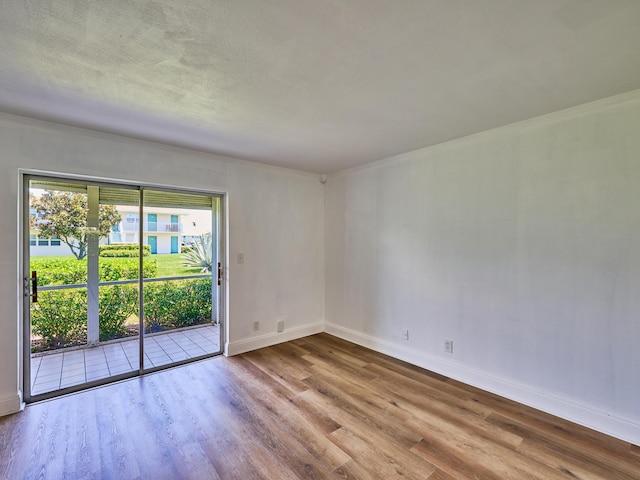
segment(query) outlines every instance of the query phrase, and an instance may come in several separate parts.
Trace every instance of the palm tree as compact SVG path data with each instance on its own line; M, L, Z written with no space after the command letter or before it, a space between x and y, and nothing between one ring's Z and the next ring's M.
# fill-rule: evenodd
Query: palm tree
M198 236L195 240L194 245L190 246L182 255L184 261L183 266L200 268L202 273L211 272L212 270L212 235L209 233Z

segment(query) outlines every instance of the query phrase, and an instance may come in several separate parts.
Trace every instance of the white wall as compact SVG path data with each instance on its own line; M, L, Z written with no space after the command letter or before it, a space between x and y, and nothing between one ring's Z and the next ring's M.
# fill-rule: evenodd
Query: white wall
M228 191L229 257L235 260L239 251L245 254L244 265L231 260L228 273L229 290L229 351L235 352L321 331L324 317L323 210L323 188L317 176L146 142L4 114L0 114L0 203L3 207L0 224L0 415L16 410L19 406L19 305L21 298L18 263L18 199L19 169L34 169L216 191ZM276 322L285 319L285 332L276 334ZM254 333L252 326L254 319L261 322L261 329Z
M640 444L640 92L633 93L499 129L330 176L325 189L326 329L331 333ZM444 339L454 340L454 354L444 353ZM401 329L409 329L409 340L401 340Z
M19 300L17 240L19 167L229 192L230 266L230 353L235 353L321 330L326 308L326 331L614 435L640 445L640 149L640 91L626 95L430 148L330 176L324 192L316 176L8 115L0 115L0 197L3 206L0 227L0 414L17 409ZM454 354L443 353L443 340L454 339ZM284 319L287 327L283 336L275 333L277 320ZM261 331L252 332L253 320L261 321ZM400 339L403 328L409 329L409 341ZM237 264L237 253L244 253L244 264Z

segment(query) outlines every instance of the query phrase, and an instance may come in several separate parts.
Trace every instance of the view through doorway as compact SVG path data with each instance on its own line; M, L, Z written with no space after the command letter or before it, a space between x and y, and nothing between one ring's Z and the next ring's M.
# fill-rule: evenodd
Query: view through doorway
M50 177L24 175L24 285L25 289L24 388L26 401L38 400L221 353L222 337L221 272L221 196L196 192Z

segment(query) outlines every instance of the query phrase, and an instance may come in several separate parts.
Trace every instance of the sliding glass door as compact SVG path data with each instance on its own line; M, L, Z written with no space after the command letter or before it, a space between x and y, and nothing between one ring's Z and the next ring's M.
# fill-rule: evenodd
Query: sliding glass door
M24 237L23 260L25 300L24 389L26 401L36 400L143 373L220 352L220 288L217 276L220 253L220 196L100 182L88 182L50 177L24 176Z
M143 310L144 314L144 351L143 366L145 371L220 352L220 325L218 316L219 290L217 278L219 251L218 241L219 197L149 189L144 189L142 193L144 210L150 223L142 229L144 258L157 261L145 269Z

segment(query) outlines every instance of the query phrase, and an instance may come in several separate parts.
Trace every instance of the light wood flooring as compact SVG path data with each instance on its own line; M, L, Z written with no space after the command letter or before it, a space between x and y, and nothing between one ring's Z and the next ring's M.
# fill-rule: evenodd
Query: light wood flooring
M640 448L606 436L324 334L320 334L230 358L219 357L29 406L21 413L0 419L0 479L68 478L127 479L318 479L422 479L441 480L464 479L640 479Z

